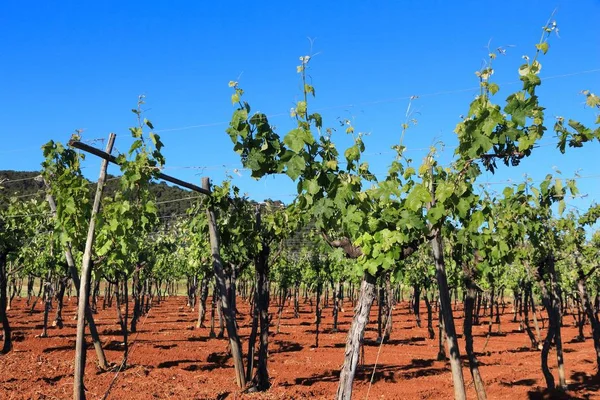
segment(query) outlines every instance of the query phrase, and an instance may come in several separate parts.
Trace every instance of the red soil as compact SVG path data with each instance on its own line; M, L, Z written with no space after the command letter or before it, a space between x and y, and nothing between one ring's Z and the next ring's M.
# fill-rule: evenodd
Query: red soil
M232 363L227 351L227 339L209 339L209 328L193 329L197 313L185 306L185 298L176 297L153 307L146 318L142 317L138 326L139 334L133 334L128 369L118 374L108 399L267 399L334 398L347 332L352 316L350 304L346 303L344 312L340 313L342 332L331 333L331 308L324 309L320 348L314 348L314 317L308 304L303 304L300 319L294 319L291 308L286 308L281 324L281 332L270 336L269 372L272 382L272 389L265 393L241 395L235 384ZM66 303L65 328L49 328L49 338L39 338L43 315L39 309L30 316L23 300L15 300L9 314L15 342L13 352L0 357L0 397L7 399L67 399L72 397L75 322L72 318L77 301L73 298ZM437 339L427 339L426 319L423 328L416 328L413 316L408 313L406 303L395 306L392 339L382 346L369 399L447 399L453 396L451 376L448 363L436 361ZM540 368L540 352L530 350L526 333L518 331L518 324L510 322L512 317L507 307L501 326L506 335L492 335L485 351L479 357L489 399L555 398L557 394L544 392L544 381ZM595 360L593 345L589 335L583 343L572 342L578 332L567 315L562 333L565 351L565 363L569 387L568 398L595 398L600 382L594 378ZM376 306L372 310L372 321L365 335L365 365L355 379L353 398L366 398L379 347L376 343ZM114 308L99 312L95 318L110 362L121 361L121 337ZM88 351L85 382L89 399L102 399L116 373L108 372L100 373L95 366L95 354L91 345ZM248 304L240 300L238 306L243 347L246 352L249 331ZM488 325L474 326L475 351L482 352ZM469 398L476 398L469 370L465 364L464 373ZM550 366L557 377L555 352L550 352ZM462 333L462 321L457 318L457 331ZM462 317L462 311L455 311L455 317Z

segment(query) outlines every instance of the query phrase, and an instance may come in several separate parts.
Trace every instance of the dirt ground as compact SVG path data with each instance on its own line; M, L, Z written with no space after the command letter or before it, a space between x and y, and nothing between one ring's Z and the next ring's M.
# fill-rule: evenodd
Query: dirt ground
M267 393L241 394L235 384L232 363L227 351L227 339L209 339L209 328L193 329L197 314L186 306L184 297L173 297L151 309L147 317L142 317L137 334L132 335L128 369L120 373L97 371L93 346L88 349L85 383L89 399L300 399L304 398L329 399L334 397L343 356L346 334L352 318L352 306L347 302L341 316L341 332L331 333L332 317L330 308L324 309L318 348L314 348L314 315L309 304L303 304L300 319L294 319L291 307L285 309L278 335L273 326L270 341L269 366L272 388ZM375 342L377 307L372 307L371 322L365 335L365 362L355 380L353 398L388 399L449 399L453 397L452 381L448 362L436 361L438 341L427 337L425 306L422 307L423 327L417 329L413 316L409 314L407 303L396 305L393 316L393 333L390 341L381 347ZM474 326L475 348L478 353L489 399L564 398L599 398L600 381L594 378L595 364L594 348L590 336L582 343L573 342L577 332L570 315L564 318L563 338L565 351L565 363L569 388L566 395L545 392L539 352L530 350L528 336L512 323L509 305L502 319L502 335L494 334L483 352L487 325ZM50 328L48 338L39 338L43 316L40 303L30 316L24 300L16 299L9 313L14 339L14 350L7 355L0 356L0 397L4 399L67 399L72 397L75 328L74 313L77 299L67 300L64 329ZM110 362L120 362L122 355L122 340L114 308L98 312L95 318ZM245 352L249 333L248 304L240 299L238 303L241 334ZM476 398L469 370L465 364L464 373L469 398ZM462 333L462 311L455 311L458 332ZM550 364L557 378L556 356L553 350L550 354ZM372 387L368 385L378 356ZM106 393L112 380L114 384L107 397ZM464 341L460 338L461 350L464 355Z

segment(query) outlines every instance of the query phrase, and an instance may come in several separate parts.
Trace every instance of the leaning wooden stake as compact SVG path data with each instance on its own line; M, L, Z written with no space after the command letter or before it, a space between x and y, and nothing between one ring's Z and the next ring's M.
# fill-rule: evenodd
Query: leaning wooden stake
M443 319L449 358L451 367L455 400L466 400L466 395L462 370L462 365L451 306L451 302L448 287L443 252L441 232L437 229L433 233L434 237L431 242L433 250L433 256L436 269L436 275L440 298L440 312Z
M91 214L83 259L78 303L76 348L74 378L74 386L73 399L78 400L85 399L85 390L83 382L85 367L85 339L84 335L86 315L90 288L89 283L91 275L91 260L95 229L96 216L99 210L108 164L108 160L104 160L101 165L100 174L97 185L97 189ZM106 151L109 155L111 153L116 135L111 133L107 144Z
M270 248L268 243L262 243L262 248L258 253L255 260L256 280L256 296L254 306L258 316L258 326L260 327L259 346L257 370L255 381L257 389L262 391L267 390L270 386L267 364L268 354L269 324L269 316L268 312L269 302L269 260ZM258 206L256 212L256 231L260 233L262 223L260 209Z
M89 327L90 333L96 352L100 369L104 370L108 369L108 364L100 341L98 332L88 303L86 307L86 321ZM77 290L79 292L80 281L77 269L76 269L73 255L71 249L71 244L67 243L65 246L65 256L69 270L70 275ZM56 204L54 199L50 192L49 183L45 181L45 184L48 191L46 198L51 210L52 215L56 218Z
M440 226L429 226L430 232L432 238L431 243L434 262L436 270L436 277L438 285L440 305L440 310L443 320L452 374L455 400L466 400L466 393L458 342L456 334L450 295L448 287L443 248L443 243ZM431 180L429 189L431 193L432 199L428 205L428 209L435 206L435 193L433 187L433 168L430 168Z
M246 384L244 372L241 343L238 334L232 311L227 294L223 264L220 254L220 241L216 223L216 216L213 208L210 204L207 208L207 213L211 251L213 262L213 266L221 300L222 309L225 319L235 370L237 383L240 388L244 388ZM202 178L202 188L210 195L210 182L209 178Z

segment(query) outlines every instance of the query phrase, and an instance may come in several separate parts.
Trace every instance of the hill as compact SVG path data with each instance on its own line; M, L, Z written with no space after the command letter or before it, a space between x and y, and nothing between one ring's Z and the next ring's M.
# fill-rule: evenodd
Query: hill
M36 196L44 196L43 187L43 182L38 177L41 173L37 171L24 171L0 170L0 184L2 196L0 196L0 207L4 206L8 197L16 196L19 198L28 199ZM196 197L199 195L192 192L175 186L171 186L164 182L152 183L150 190L155 196L158 203L159 215L162 217L179 215L184 213L194 199L186 199L189 197ZM106 195L111 195L117 190L119 182L116 176L108 175L105 191ZM90 185L96 183L90 181Z

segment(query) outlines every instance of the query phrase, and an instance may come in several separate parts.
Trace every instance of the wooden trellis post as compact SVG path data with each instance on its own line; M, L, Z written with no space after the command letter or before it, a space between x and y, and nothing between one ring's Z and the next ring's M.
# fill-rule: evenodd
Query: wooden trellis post
M85 310L89 295L89 275L91 271L90 260L94 234L94 225L95 216L98 210L108 163L110 162L118 165L117 158L110 154L114 141L115 135L111 134L106 152L93 147L79 141L71 140L68 145L99 157L103 159L96 197L88 231L88 238L83 262L78 313L78 321L75 372L74 399L78 400L85 399L85 393L83 383L85 364L84 336ZM213 266L217 279L223 306L235 369L237 385L241 388L245 388L245 379L241 345L232 311L229 306L225 284L225 274L220 254L220 243L214 209L209 204L207 211ZM210 182L208 178L203 178L203 188L162 173L158 173L157 177L163 180L211 197Z

